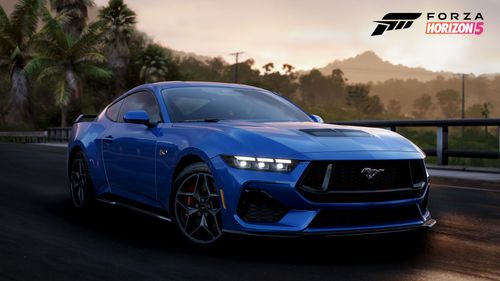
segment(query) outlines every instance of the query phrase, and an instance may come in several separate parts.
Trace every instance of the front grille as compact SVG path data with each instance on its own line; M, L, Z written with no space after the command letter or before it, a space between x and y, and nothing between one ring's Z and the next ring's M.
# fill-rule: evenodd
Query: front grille
M313 220L309 226L310 228L329 227L342 227L365 226L369 226L394 223L400 223L419 220L422 219L420 213L415 205L410 206L387 208L369 208L354 210L320 211Z
M426 183L426 177L425 168L422 160L371 160L369 161L315 161L310 164L298 186L301 193L307 198L314 201L325 202L366 202L396 200L419 197L422 196L422 191Z
M283 217L287 210L280 204L265 192L259 190L245 189L242 194L238 206L237 212L240 217L244 220L248 222L259 223L270 223L279 221Z

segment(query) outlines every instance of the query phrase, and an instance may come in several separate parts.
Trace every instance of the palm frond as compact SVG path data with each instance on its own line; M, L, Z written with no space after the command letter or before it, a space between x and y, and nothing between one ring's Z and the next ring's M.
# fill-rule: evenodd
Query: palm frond
M15 6L12 16L11 24L16 27L17 38L18 44L23 44L25 40L35 33L37 29L38 19L39 13L41 8L45 6L45 0L20 0Z
M106 60L105 56L100 53L96 52L90 52L92 53L88 53L75 60L76 63L84 63L97 64L101 64L106 62Z
M43 38L38 38L34 40L31 44L32 48L37 51L38 51L38 55L42 55L44 56L54 58L52 59L63 61L67 49L64 49L64 46L60 46L55 42L49 39L45 38L41 37Z
M48 67L43 69L38 75L37 79L37 83L43 83L49 81L53 82L56 81L63 80L65 79L64 72L64 68L59 65L55 65L55 66Z
M49 11L46 7L43 7L41 12L43 20L45 24L40 33L42 37L52 39L59 47L64 49L68 48L67 36L64 32L62 28L62 23L68 20L67 15L63 14L58 17L52 17Z
M94 52L98 46L99 42L102 40L103 34L102 28L104 24L101 22L92 22L85 28L80 37L71 47L70 51L75 57L79 57L91 52Z
M112 75L110 71L101 67L89 64L81 63L80 64L76 64L75 67L76 72L81 74L81 75L91 79L100 80L106 80L110 79Z
M6 53L12 50L15 46L13 45L13 41L9 38L8 34L6 34L0 33L0 51Z
M33 76L35 75L44 69L45 69L54 65L54 59L51 57L44 56L38 54L24 67L23 71L28 75Z

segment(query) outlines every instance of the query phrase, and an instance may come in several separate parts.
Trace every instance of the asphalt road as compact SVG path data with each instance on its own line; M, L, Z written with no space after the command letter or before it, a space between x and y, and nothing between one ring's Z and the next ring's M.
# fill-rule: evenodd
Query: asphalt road
M442 181L432 187L430 207L438 223L423 240L413 241L418 237L410 234L344 238L320 238L310 239L233 237L217 247L205 248L190 247L175 234L170 224L117 207L101 206L89 213L81 213L71 208L67 193L65 171L65 149L38 145L0 144L0 280L252 280L484 280L500 280L500 187L475 188L473 183L465 183L462 187Z

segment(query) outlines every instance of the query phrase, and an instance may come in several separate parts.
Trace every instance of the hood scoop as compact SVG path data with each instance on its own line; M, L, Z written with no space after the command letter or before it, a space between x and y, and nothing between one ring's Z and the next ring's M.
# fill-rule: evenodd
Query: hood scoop
M317 137L367 137L372 136L368 133L360 130L348 129L332 129L326 128L324 129L301 129L299 130L303 132Z

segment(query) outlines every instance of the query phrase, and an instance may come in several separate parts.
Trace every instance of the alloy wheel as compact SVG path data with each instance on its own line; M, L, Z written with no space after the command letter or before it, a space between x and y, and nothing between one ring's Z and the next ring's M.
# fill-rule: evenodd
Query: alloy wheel
M220 197L217 191L213 177L209 173L199 172L190 175L182 181L177 191L175 199L175 214L178 225L182 233L188 238L194 242L204 244L208 244L217 240L222 234L220 219L220 212L221 208Z
M70 177L70 191L72 200L75 207L80 208L84 207L86 195L87 189L87 178L86 171L84 165L83 159L77 158L73 161L72 165Z

